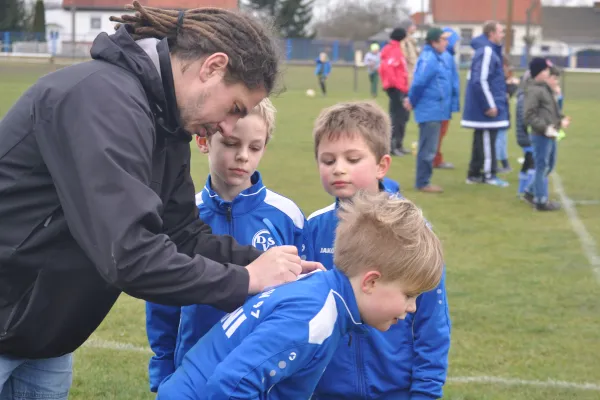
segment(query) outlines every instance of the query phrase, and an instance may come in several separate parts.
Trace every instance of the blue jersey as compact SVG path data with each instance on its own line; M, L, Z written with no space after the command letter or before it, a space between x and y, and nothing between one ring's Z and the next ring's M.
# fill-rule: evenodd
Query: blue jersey
M251 245L263 251L275 245L296 245L302 258L312 259L312 249L308 246L310 242L304 215L294 202L268 189L263 185L260 174L256 172L252 178L253 185L241 193L231 202L222 200L211 188L209 175L205 188L196 197L200 218L210 226L214 234L233 236L240 244ZM210 306L196 305L181 307L165 306L147 302L146 306L147 316L147 332L150 345L155 354L150 361L149 368L150 386L152 391L156 391L161 381L175 370L188 350L223 317L224 312Z
M157 400L228 399L262 399L285 400L309 399L344 336L354 331L364 333L352 287L347 277L336 269L328 272L317 271L295 282L271 289L249 299L244 306L222 318L185 356L181 366L159 386Z
M353 338L349 346L347 340L340 346L317 388L315 392L315 399L400 399L429 399L441 397L447 373L447 360L450 343L450 322L447 305L444 274L441 282L435 290L420 295L417 299L417 313L408 315L384 333L368 327L368 335L359 335ZM334 269L333 256L334 233L338 222L337 212L338 200L334 203L312 214L308 219L315 255L315 260L320 262L328 269ZM383 186L383 190L390 191Z

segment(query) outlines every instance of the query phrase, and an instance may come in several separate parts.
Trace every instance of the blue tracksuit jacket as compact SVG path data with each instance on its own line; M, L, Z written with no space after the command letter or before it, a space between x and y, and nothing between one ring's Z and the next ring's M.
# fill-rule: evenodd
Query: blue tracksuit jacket
M416 123L422 123L436 121L443 121L450 120L452 111L453 80L452 71L446 64L444 55L439 53L431 46L426 44L418 59L416 64L412 83L408 95L409 99L413 107Z
M222 318L185 356L181 366L160 385L157 400L226 399L255 399L290 400L309 399L323 373L344 337L351 332L364 332L352 287L347 277L336 269L327 272L317 271L295 282L277 287L249 299L244 306Z
M492 43L484 34L472 40L471 45L475 51L472 61L466 88L463 116L461 125L466 128L482 129L480 130L507 128L509 124L507 92L502 57L502 46ZM497 108L499 114L494 118L489 117L484 114L489 108Z
M368 335L354 335L349 347L348 340L344 340L336 353L315 392L315 400L368 399L404 400L436 399L442 396L442 388L446 379L448 364L447 360L450 343L450 319L448 313L444 275L440 284L435 290L420 295L417 299L417 311L391 327L389 331L383 332L368 327ZM308 225L312 236L315 260L321 262L327 269L333 269L333 252L334 234L338 221L337 202L312 214L308 219Z
M197 194L196 198L200 218L210 226L214 234L233 236L241 244L254 246L263 251L274 245L296 245L302 258L312 259L312 249L307 246L310 242L304 215L294 202L266 188L263 184L259 173L255 172L252 178L253 185L241 193L231 202L224 201L211 188L209 176L203 191ZM147 333L150 345L155 354L151 359L149 365L150 386L152 391L156 391L160 382L176 369L185 354L225 313L210 306L200 305L177 307L147 303Z
M460 77L457 65L456 66L455 57L456 45L460 39L459 34L451 28L444 28L442 31L450 33L448 40L448 46L446 52L444 52L442 56L447 68L449 68L451 72L452 82L452 88L451 111L453 113L460 111Z

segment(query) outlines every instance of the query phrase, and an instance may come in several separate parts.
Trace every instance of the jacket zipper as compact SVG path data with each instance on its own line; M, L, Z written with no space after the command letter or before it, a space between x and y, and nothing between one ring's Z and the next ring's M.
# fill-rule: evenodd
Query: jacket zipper
M366 393L363 372L364 374L363 362L361 350L361 338L362 337L358 336L355 341L356 355L357 362L358 378L359 392L362 398Z
M227 208L227 221L229 222L230 228L230 235L234 236L233 235L233 226L232 211L232 207L230 204Z

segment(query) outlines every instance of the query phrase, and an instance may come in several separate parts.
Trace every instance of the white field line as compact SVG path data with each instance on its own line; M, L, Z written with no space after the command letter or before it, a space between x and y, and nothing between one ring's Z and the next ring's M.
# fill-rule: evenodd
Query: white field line
M473 383L480 384L491 384L513 386L532 386L550 388L556 388L576 390L583 390L600 391L600 384L592 383L582 383L562 381L549 379L545 381L535 380L525 380L521 379L486 376L473 376L471 377L448 377L447 381L450 383L465 384ZM109 350L118 351L128 351L151 354L151 349L138 346L127 343L123 343L112 341L108 341L97 338L90 338L84 345L84 347Z
M567 195L564 189L561 178L556 172L551 175L555 193L557 194L571 224L572 229L577 235L581 243L582 249L588 260L592 269L592 270L598 281L600 284L600 258L598 255L597 247L593 237L589 233L580 218L572 201Z

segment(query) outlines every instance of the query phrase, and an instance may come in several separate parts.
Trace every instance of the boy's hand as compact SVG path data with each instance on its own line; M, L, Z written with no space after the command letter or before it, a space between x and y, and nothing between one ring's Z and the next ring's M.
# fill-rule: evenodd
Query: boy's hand
M498 113L498 109L496 108L490 108L492 109L488 109L485 113L485 115L491 118L493 118L497 117Z
M571 121L571 119L568 115L561 120L561 128L564 129L568 129L568 126L569 128Z
M324 269L320 263L302 261L295 246L277 246L269 249L246 267L249 274L249 294L255 294L260 292L267 287L278 285L296 280L298 275L303 272L310 272L316 269Z

